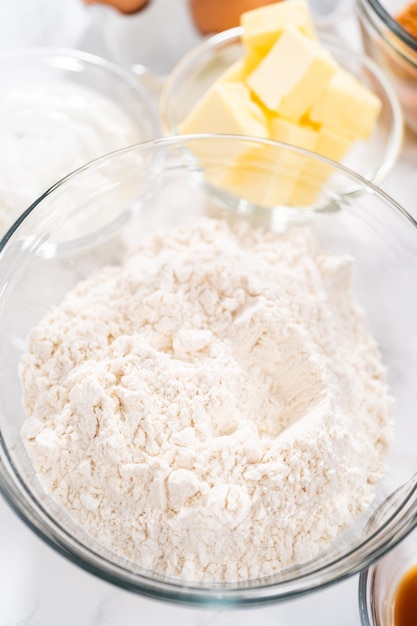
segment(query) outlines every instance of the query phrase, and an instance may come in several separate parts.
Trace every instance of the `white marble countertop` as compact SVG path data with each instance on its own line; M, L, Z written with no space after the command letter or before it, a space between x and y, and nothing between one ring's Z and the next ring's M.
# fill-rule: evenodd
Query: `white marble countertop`
M163 625L180 623L184 626L248 626L253 624L291 626L356 626L360 624L357 597L358 576L354 576L319 592L289 602L242 610L201 609L170 605L145 598L117 588L92 576L66 560L41 541L0 498L0 626L135 626L139 624ZM80 0L0 0L0 49L33 46L59 46L79 48L105 56L121 64L144 63L157 72L166 73L177 59L199 39L197 33L193 30L184 0L153 0L147 11L129 19L113 15L99 7L85 7ZM417 168L417 138L407 135L399 162L382 187L417 218L417 204L414 193ZM138 36L132 37L133 30Z
M172 605L151 600L117 588L92 576L66 560L37 538L4 502L0 499L0 522L1 526L0 547L1 560L0 583L0 626L134 626L145 625L160 626L181 624L181 626L251 626L257 624L264 626L331 626L360 626L357 604L357 577L353 577L326 590L283 604L239 610L198 609Z

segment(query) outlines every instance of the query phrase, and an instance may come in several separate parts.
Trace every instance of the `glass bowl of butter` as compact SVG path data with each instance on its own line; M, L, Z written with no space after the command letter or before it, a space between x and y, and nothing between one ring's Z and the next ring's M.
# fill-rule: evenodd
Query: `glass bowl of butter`
M56 183L16 222L0 243L0 490L19 516L54 549L95 575L136 593L174 602L232 607L284 600L324 587L369 566L416 524L415 442L417 438L415 373L417 360L416 222L380 189L346 168L300 148L245 136L197 135L165 138L133 146L100 158ZM302 161L309 171L325 163L330 175L320 192L324 202L337 202L330 180L335 173L343 187L356 187L359 193L339 198L339 210L318 212L304 221L276 220L276 213L247 213L247 194L289 187L286 171L275 164ZM87 219L113 206L132 215L104 238L96 236L85 246L61 247L61 229L80 229L80 214ZM222 176L236 183L227 200L214 190ZM237 155L254 155L244 177ZM405 483L394 499L385 498Z
M173 134L206 132L247 134L284 142L313 151L347 166L377 184L385 178L395 163L402 145L403 121L396 94L386 77L372 61L315 28L308 6L301 0L291 0L249 11L241 16L241 26L214 35L192 50L178 63L169 76L162 92L160 108L165 134Z

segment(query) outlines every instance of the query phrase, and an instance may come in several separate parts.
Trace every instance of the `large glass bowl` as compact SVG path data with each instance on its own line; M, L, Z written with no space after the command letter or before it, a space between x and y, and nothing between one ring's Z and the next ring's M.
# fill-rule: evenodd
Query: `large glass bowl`
M398 157L402 145L403 135L403 121L400 106L395 91L383 73L369 58L347 47L334 37L318 31L320 43L328 50L340 66L350 72L364 84L368 86L382 101L382 108L373 133L369 139L355 142L343 159L344 164L376 184L381 183L392 169ZM165 133L169 135L181 134L181 124L210 85L245 52L241 42L242 28L237 27L222 32L209 38L186 54L177 64L169 75L163 87L160 102L161 119ZM209 133L210 128L200 130Z
M338 196L332 187L323 186L322 194L332 205L339 204L339 211L301 212L296 220L291 212L249 211L245 197L228 195L227 200L207 180L236 165L236 150L267 149L268 159L252 163L252 184L263 187L268 179L278 180L274 161L296 156L313 165L323 161L319 156L277 143L235 136L185 136L181 138L166 138L124 149L93 162L60 181L31 206L2 239L0 254L0 483L3 494L21 518L50 545L83 568L119 586L157 598L185 603L234 606L287 599L331 584L366 567L417 524L415 481L391 504L381 506L388 494L413 476L417 435L415 374L417 363L416 319L417 239L416 222L381 190L336 163L325 162L347 186L359 189L357 197ZM25 417L18 368L30 329L77 283L105 265L121 262L145 237L170 227L191 224L205 215L263 225L279 233L302 224L312 229L323 247L334 253L351 255L356 261L355 292L368 317L370 328L381 349L382 358L388 369L389 390L396 400L396 439L388 459L388 472L376 491L375 500L355 524L315 559L267 578L227 584L188 583L142 569L117 555L79 528L41 488L19 434ZM66 249L59 245L62 230L70 222L77 228L79 213L89 214L114 203L130 215L129 221L121 224L118 231Z
M405 120L410 128L417 133L417 39L407 32L398 22L396 18L410 3L405 0L357 0L357 12L365 51L381 68L391 81L401 103Z

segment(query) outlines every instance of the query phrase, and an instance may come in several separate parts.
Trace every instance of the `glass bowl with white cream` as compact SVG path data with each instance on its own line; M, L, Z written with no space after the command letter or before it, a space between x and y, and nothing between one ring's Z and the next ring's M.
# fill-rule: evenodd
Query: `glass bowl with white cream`
M416 479L393 499L385 499L415 472L416 338L416 222L386 194L352 171L301 149L250 137L200 135L158 139L106 155L59 181L30 207L1 240L0 259L0 487L15 512L48 544L86 570L131 591L174 602L232 607L284 600L318 589L364 569L415 526ZM245 193L288 185L286 174L274 164L289 160L313 169L325 165L345 186L356 187L360 193L346 197L325 182L320 192L323 202L340 204L337 211L301 212L296 222L285 209L250 213ZM106 211L111 205L132 216L113 231L91 237L87 246L59 246L64 229L80 230L80 218ZM234 180L234 193L217 193L223 180ZM250 169L242 169L241 154L251 155Z
M91 160L119 148L155 138L159 135L159 123L149 96L130 73L100 57L77 50L65 49L41 48L10 51L0 54L0 154L2 175L0 182L0 231L2 235L31 204L57 180ZM92 231L109 226L119 215L109 213L84 223L83 228L76 233L79 239L82 230L85 237ZM69 231L66 238L72 239Z

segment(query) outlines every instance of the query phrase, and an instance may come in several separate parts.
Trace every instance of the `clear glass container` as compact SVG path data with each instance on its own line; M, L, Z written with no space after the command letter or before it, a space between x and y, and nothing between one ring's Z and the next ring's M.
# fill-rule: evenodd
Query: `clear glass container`
M376 509L393 490L410 479L415 469L415 442L417 438L415 373L417 365L417 339L414 327L417 316L417 291L416 222L391 198L358 175L313 154L281 144L242 137L216 136L186 136L159 140L125 149L97 160L57 183L26 211L0 242L0 485L4 496L21 518L54 549L88 571L126 589L153 597L182 603L233 606L256 604L287 599L325 586L364 569L416 525L416 480L412 481L398 499L386 506ZM355 294L368 317L371 330L380 347L382 358L387 367L390 392L395 397L396 438L388 459L388 472L379 485L372 505L327 549L312 560L263 579L211 584L172 579L145 569L117 555L84 532L42 488L19 434L25 417L18 368L30 329L79 282L107 264L120 263L143 239L162 229L193 223L205 215L260 224L278 233L301 225L311 228L322 246L333 253L351 255L356 262ZM340 184L324 183L320 206L300 209L285 205L261 209L242 194L222 190L217 177L225 173L239 173L235 154L245 150L269 158L253 160L249 173L252 189L262 190L269 181L286 184L275 164L282 159L301 159L309 166L325 163ZM116 231L99 230L87 240L76 236L80 213L88 215L115 205L128 218L120 222ZM74 240L61 239L69 224L75 232ZM355 187L356 194L347 196L337 190Z
M395 18L408 4L407 0L357 0L357 11L364 48L366 52L381 68L390 80L402 106L406 123L413 131L417 133L417 39L413 37L399 24Z
M359 607L362 626L394 626L394 596L403 577L411 568L417 566L417 531L412 531L406 538L402 540L383 557L360 574L359 583Z
M147 91L140 85L133 74L98 56L72 49L38 48L7 51L0 54L0 108L1 112L0 133L0 161L5 172L0 190L2 209L0 216L0 235L42 193L57 180L90 160L108 152L142 141L155 140L161 133L157 110ZM91 230L108 226L112 220L110 213L104 220L104 215L96 216L95 224L84 222L84 236ZM77 235L82 236L80 227Z
M400 106L395 92L382 71L369 59L363 55L346 47L335 38L327 34L320 34L320 42L332 55L341 67L349 71L372 90L382 100L382 109L372 136L367 141L357 141L347 153L342 163L378 185L388 174L397 160L402 145L403 135L403 121ZM180 125L212 83L244 53L241 41L242 28L238 27L220 33L211 37L185 55L170 73L163 87L160 102L161 118L165 133L169 135L180 134Z

